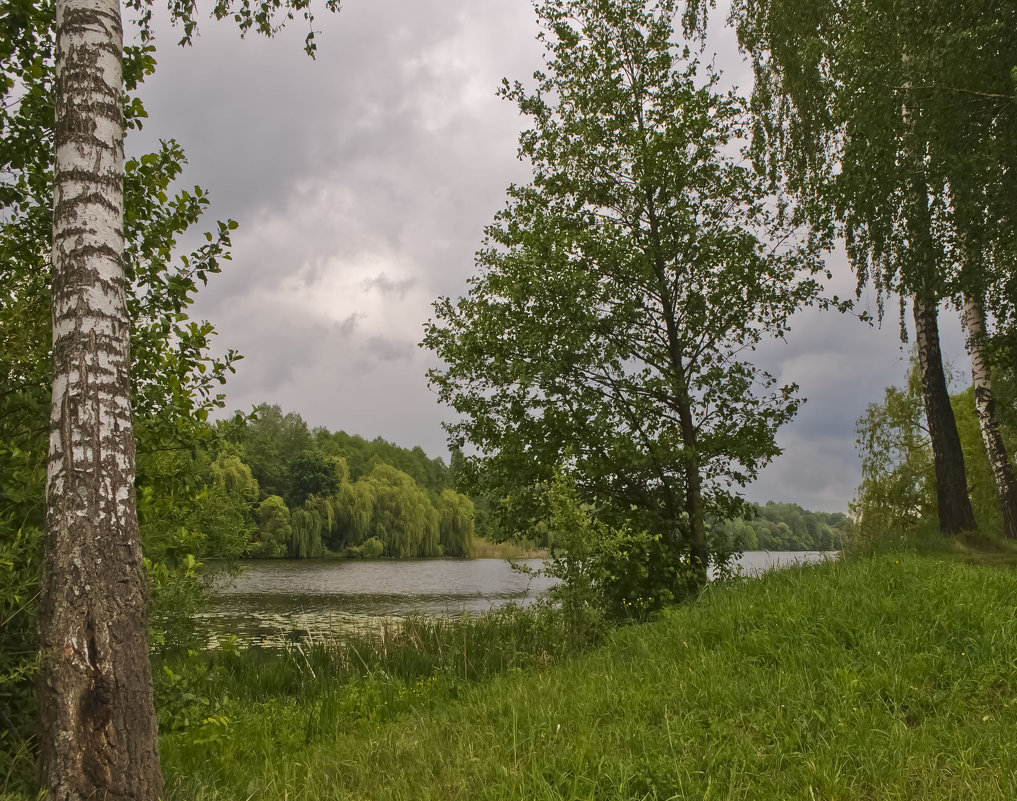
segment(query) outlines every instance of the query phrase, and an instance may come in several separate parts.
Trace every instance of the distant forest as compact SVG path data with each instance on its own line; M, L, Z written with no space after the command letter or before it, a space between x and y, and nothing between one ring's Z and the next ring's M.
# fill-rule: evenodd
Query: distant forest
M221 444L207 468L210 499L216 510L215 527L236 544L212 551L244 552L255 558L314 558L331 554L352 557L469 557L476 535L496 540L509 534L488 528L490 498L470 498L454 490L454 469L439 458L429 458L419 446L408 450L378 437L373 440L324 428L310 428L298 413L284 413L278 405L261 405L238 431ZM765 506L750 505L748 518L714 522L711 528L716 545L737 550L838 550L849 536L851 521L844 513L809 512L794 504L768 502ZM558 544L551 542L536 532L537 545L547 548Z
M397 557L469 556L474 535L474 513L472 501L453 490L450 470L441 459L429 459L421 448L405 449L379 438L369 441L359 436L320 428L310 429L298 413L283 413L279 406L261 405L235 438L221 449L209 468L212 483L238 501L249 541L247 551L254 557L320 557L329 552L350 556Z
M822 551L839 550L844 547L851 535L852 521L846 514L807 511L795 504L770 502L762 506L754 504L750 505L753 515L747 519L740 519L715 523L712 529L714 537L738 550L785 550L789 551L812 550Z

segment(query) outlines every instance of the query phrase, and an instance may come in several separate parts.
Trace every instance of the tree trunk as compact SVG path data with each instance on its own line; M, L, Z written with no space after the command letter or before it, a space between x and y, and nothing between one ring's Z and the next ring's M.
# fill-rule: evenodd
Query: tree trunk
M53 311L53 382L47 500L47 528L40 619L44 666L40 679L40 751L43 788L54 801L89 799L156 801L162 788L147 639L146 592L134 494L135 458L130 406L128 289L122 267L123 231L122 32L118 0L58 0L56 7L56 95L52 297Z
M915 295L913 311L916 327L916 341L922 381L924 403L933 451L937 494L937 502L940 530L946 534L956 534L976 527L967 489L965 467L959 436L949 398L939 341L937 302Z
M675 318L675 303L669 290L664 262L661 253L659 227L653 195L648 191L645 196L653 254L653 266L666 329L668 348L673 374L673 389L679 416L684 450L685 496L685 509L688 516L691 577L689 581L689 590L694 596L708 584L709 553L705 525L705 514L702 496L702 479L698 454L698 446L687 378L683 361L683 350Z
M964 320L967 331L967 343L972 362L972 373L975 397L975 404L981 432L995 483L1001 507L1004 533L1008 539L1017 539L1017 480L1001 436L995 413L990 371L985 346L985 323L984 310L980 302L971 296L966 296L964 300Z
M691 412L691 405L680 401L679 412L683 441L686 452L686 511L689 517L690 535L690 550L692 573L690 588L694 594L706 586L708 579L709 554L706 532L704 506L702 496L702 480L697 449L697 439Z

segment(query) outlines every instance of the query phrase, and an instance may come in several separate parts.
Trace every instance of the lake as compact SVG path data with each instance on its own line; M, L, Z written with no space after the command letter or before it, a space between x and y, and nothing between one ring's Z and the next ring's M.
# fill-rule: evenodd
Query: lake
M202 615L209 621L214 641L226 634L237 636L242 643L276 647L297 635L320 639L336 636L352 629L375 631L386 621L413 613L445 616L478 613L512 602L524 605L541 596L553 583L547 577L527 575L514 570L509 562L499 559L429 559L425 560L253 560L242 563L242 572L232 580L220 578L214 582L211 606ZM826 552L760 552L745 552L737 562L746 576L793 563L810 563L837 556ZM533 569L541 567L542 559L521 561Z

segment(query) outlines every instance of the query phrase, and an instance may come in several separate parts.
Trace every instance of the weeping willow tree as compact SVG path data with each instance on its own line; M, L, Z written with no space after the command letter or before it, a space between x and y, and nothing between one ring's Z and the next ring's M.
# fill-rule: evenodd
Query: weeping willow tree
M257 501L259 493L259 485L252 472L251 468L238 456L222 452L216 458L209 466L209 474L213 484L221 488L234 497L243 499L250 503Z
M336 505L334 498L313 495L306 498L303 508L291 510L290 517L291 533L287 555L292 558L320 558L324 553L323 537L332 533L337 522Z
M276 495L270 495L259 504L257 512L257 528L255 532L255 538L250 547L252 557L280 557L286 554L288 544L292 535L291 514L283 499Z
M320 520L314 515L302 509L293 509L291 513L291 532L286 555L290 558L312 558L323 554Z
M439 519L439 537L443 554L447 556L470 556L474 534L474 505L468 497L447 488L436 498L436 508Z
M404 558L416 556L441 556L438 514L427 495L408 474L388 465L378 464L363 481L373 486L375 501L371 525L371 536L377 537L385 546L386 555Z
M348 545L359 545L372 536L372 525L376 495L376 484L364 481L359 481L354 483L344 483L340 485L335 497L338 524L337 528L341 539Z

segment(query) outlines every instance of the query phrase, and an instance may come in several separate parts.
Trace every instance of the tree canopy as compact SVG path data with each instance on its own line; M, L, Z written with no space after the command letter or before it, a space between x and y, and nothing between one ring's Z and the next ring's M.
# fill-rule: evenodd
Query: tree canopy
M236 440L237 460L247 466L259 486L260 506L251 509L251 556L318 557L328 550L353 556L382 555L397 557L470 556L475 531L473 501L451 489L451 472L441 459L429 459L420 447L405 449L379 438L370 441L355 435L318 428L312 432L298 413L283 413L279 406L258 405Z
M739 1L732 5L732 20L754 67L755 158L773 181L786 184L797 198L797 212L832 242L834 235L843 236L860 290L871 281L880 299L899 294L903 338L905 302L912 301L924 402L934 457L939 523L946 533L974 528L961 445L950 404L939 346L937 312L943 299L963 307L975 372L975 397L1009 537L1017 537L1017 478L997 430L989 371L991 331L985 331L985 307L997 321L996 342L1013 342L1013 284L1017 215L1015 65L1017 61L1017 10L987 3L824 0L807 6L785 0ZM690 22L701 29L708 3L690 2Z
M448 426L453 449L472 444L479 452L466 460L465 474L470 488L503 499L497 511L520 529L534 514L536 499L557 464L570 461L585 500L603 506L603 512L662 534L672 555L684 553L701 581L708 561L705 514L729 514L739 507L731 484L744 486L779 451L773 433L797 411L794 385L782 386L743 357L765 337L784 334L794 311L817 297L813 251L791 243L772 212L772 199L737 152L744 110L737 97L716 92L716 77L673 41L677 3L562 1L537 4L546 56L534 88L505 81L501 95L516 104L532 125L520 138L520 156L532 165L533 181L509 189L510 202L490 227L467 297L438 300L424 342L446 362L429 377L457 418Z

